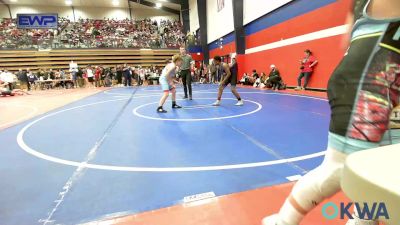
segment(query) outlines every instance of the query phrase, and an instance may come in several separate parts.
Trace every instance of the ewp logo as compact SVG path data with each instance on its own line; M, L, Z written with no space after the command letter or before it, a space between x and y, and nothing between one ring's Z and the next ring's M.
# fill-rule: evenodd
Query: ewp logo
M57 28L58 22L58 14L17 14L17 27L20 29L53 29Z
M373 203L371 208L367 203L353 203L351 202L346 204L341 202L339 208L334 202L327 202L322 208L322 214L326 219L331 220L336 218L340 215L340 219L353 219L353 216L349 210L354 206L354 210L359 216L359 218L363 218L368 220L389 219L389 215L384 203Z

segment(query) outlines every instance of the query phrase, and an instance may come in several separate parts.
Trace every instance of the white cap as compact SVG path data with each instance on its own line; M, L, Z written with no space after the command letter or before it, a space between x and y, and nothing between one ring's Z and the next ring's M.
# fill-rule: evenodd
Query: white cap
M271 64L270 68L275 68L275 65L273 64Z

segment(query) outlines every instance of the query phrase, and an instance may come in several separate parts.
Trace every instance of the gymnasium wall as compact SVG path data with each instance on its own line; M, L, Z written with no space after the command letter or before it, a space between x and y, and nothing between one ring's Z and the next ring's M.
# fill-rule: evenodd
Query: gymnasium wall
M232 0L224 0L224 8L220 11L218 11L217 0L207 0L207 27L208 31L207 34L208 44L227 34L231 33L234 29L233 14L232 16L233 9L232 4Z
M81 18L102 19L105 17L108 18L123 19L130 18L129 11L129 9L125 8L100 8L96 7L96 8L81 7L77 6L74 11L75 11L75 18L77 19Z
M210 58L214 57L214 56L218 55L222 56L231 54L236 52L236 46L234 34L235 33L231 32L229 34L224 36L217 40L210 43L208 44L209 48Z
M217 1L211 1L210 5L207 11L208 17L213 24L208 26L209 32L211 32L212 39L208 38L210 53L211 58L216 55L227 55L236 52L236 48L234 40L234 29L232 11L232 0L225 0L225 11L217 12ZM244 0L243 17L245 25L278 8L284 5L293 0L270 0L266 1L252 0ZM222 36L220 32L222 28L224 31ZM217 16L221 19L215 19L215 15L219 15ZM227 9L227 3L231 4Z
M28 6L14 5L10 5L11 11L13 18L16 18L18 13L57 13L61 17L66 17L72 19L73 19L73 16L71 7L65 7L45 6Z
M180 16L160 10L154 9L144 9L132 8L132 18L136 19L140 19L151 18L152 20L156 20L158 21L163 19L164 21L165 19L172 20L179 20L180 18ZM128 11L128 16L129 14L129 9Z
M210 43L234 31L234 26L232 12L232 0L224 0L224 8L219 12L217 5L218 1L214 0L207 0L208 30L209 31L208 42ZM244 22L245 25L249 23L283 5L284 5L293 0L270 0L266 1L254 0L244 0L243 4L244 4L243 12ZM190 11L191 19L196 17L198 18L197 11ZM189 0L192 2L198 2L195 0Z
M108 18L123 19L130 18L129 12L129 8L107 7L109 8L95 7L83 7L75 6L75 18L77 19L81 18L102 19L105 17ZM10 5L13 18L16 18L16 14L21 13L58 13L60 17L66 17L72 20L74 18L73 14L72 7L66 6L55 6L17 5ZM167 19L178 20L179 16L161 10L151 9L144 9L132 8L132 18L140 19L149 18L156 20ZM9 14L8 9L4 5L0 5L0 18L9 18Z
M190 26L190 32L194 32L198 29L200 28L198 15L197 0L189 0L189 8Z
M304 0L294 0L272 11L249 23L245 26L246 40L246 55L240 59L239 71L240 77L245 72L250 72L254 69L260 71L269 72L269 66L274 63L279 69L285 82L290 86L297 86L296 82L299 71L299 60L303 57L305 49L311 49L319 62L314 73L309 86L313 88L320 88L325 89L329 78L332 72L344 54L346 47L346 32L348 28L345 24L346 19L352 0L320 0L316 1ZM220 43L214 42L210 43L210 57L217 55L226 55L235 52L234 32L223 37L223 44L221 50Z
M243 14L243 22L245 25L272 11L290 2L294 0L270 0L266 1L252 0L244 0L243 5L244 3Z
M8 18L9 16L8 8L4 5L2 4L0 4L0 18Z

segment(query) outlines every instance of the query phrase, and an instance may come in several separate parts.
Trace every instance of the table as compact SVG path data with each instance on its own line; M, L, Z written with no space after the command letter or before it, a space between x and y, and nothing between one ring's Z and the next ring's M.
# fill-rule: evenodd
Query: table
M156 75L158 76L151 75L153 76L149 76L147 79L148 81L152 81L153 84L156 85L158 84L158 79L159 81L160 76Z
M72 79L56 79L52 80L37 80L35 83L39 84L40 89L46 89L44 88L50 89L48 88L53 88L62 82L66 85L69 83L73 86L73 82Z

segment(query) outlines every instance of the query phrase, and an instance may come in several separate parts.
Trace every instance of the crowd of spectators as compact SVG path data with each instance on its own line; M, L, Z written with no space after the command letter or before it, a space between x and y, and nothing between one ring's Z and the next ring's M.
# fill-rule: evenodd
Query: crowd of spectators
M268 76L265 72L261 72L259 75L255 69L252 73L253 74L249 75L245 73L242 78L239 82L244 85L251 85L256 88L270 88L273 90L281 90L286 88L286 86L283 81L279 71L276 67L275 65L270 65L270 70Z
M252 86L256 88L269 88L275 90L281 90L286 88L286 83L285 85L283 81L279 71L275 65L271 65L268 75L264 72L259 73L255 70L253 70L251 75L244 73L242 77L238 82L243 85L247 85ZM225 75L223 69L213 63L209 65L201 64L198 66L196 66L192 72L193 80L198 82L202 84L219 84Z
M17 29L16 19L11 19L7 18L3 19L0 19L0 49L25 49L34 48L40 45L48 40L53 40L53 38L58 36L70 23L68 19L60 17L58 21L58 29Z
M126 86L150 84L154 81L158 81L161 72L161 68L157 66L145 67L140 66L132 67L127 64L122 65L117 65L114 67L110 67L99 65L95 66L89 65L82 67L70 68L69 70L59 69L40 69L37 71L31 71L29 68L25 69L21 69L17 72L13 73L4 69L0 69L0 91L3 93L11 93L15 90L29 91L34 90L44 90L62 88L83 88L88 87L95 88L99 87Z
M149 19L139 20L131 20L127 19L121 20L103 18L103 20L91 19L80 19L74 22L66 18L60 17L58 29L18 29L16 23L15 19L0 19L0 49L18 49L41 48L177 48L185 43L187 36L182 31L182 24L178 21L165 20L157 21L153 21Z

